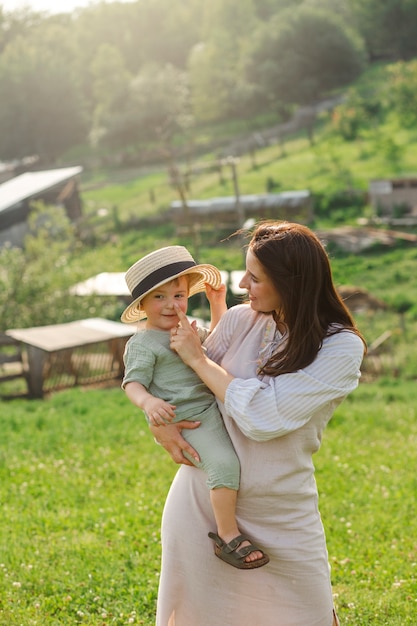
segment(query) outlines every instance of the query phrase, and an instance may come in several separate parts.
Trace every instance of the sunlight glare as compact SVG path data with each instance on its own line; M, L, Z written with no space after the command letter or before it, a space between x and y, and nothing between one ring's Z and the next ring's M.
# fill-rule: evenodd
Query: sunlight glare
M101 3L104 0L0 0L0 7L6 12L17 11L25 8L34 11L53 13L69 13L79 8L84 8L90 5ZM131 2L135 0L117 0L120 2Z

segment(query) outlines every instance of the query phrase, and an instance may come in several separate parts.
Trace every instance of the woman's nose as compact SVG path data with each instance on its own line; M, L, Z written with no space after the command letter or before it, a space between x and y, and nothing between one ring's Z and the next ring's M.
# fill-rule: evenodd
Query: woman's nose
M247 281L247 273L245 273L239 283L239 287L245 289L246 289L248 284Z

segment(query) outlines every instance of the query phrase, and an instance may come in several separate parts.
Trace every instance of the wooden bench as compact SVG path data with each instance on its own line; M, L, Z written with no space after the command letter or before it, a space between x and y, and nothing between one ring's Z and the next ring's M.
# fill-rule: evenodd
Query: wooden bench
M61 324L21 329L10 329L6 331L8 337L14 341L19 343L27 361L27 380L30 397L42 398L44 393L80 384L89 384L121 377L123 370L123 352L127 340L136 331L136 326L123 324L105 319L93 318Z

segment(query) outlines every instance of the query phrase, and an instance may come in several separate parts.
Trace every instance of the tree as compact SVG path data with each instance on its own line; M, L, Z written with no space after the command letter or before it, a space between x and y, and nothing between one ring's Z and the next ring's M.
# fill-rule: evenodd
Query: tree
M193 111L197 119L203 121L226 119L233 117L247 115L252 99L252 87L247 83L243 70L242 63L251 33L258 23L255 13L253 0L213 0L206 4L204 16L204 40L194 47L190 55L188 66L192 93Z
M76 251L80 244L73 226L66 215L64 210L57 207L47 207L39 203L31 213L29 220L30 232L26 238L24 249L2 246L0 250L0 307L1 331L9 328L37 326L71 321L96 314L111 316L110 311L105 311L103 302L98 303L99 297L74 298L69 291L70 287L81 279L84 268L75 269L74 262L70 265L68 261L72 255L77 259Z
M227 119L232 113L234 108L232 102L238 80L236 69L236 60L226 53L225 48L220 46L215 42L210 41L194 47L189 60L189 71L192 93L192 101L193 113L198 121L203 122Z
M388 66L387 70L388 74L388 79L386 87L387 98L390 104L395 110L402 125L406 127L413 127L417 122L417 60L406 63L401 62Z
M146 2L121 3L117 2L103 2L95 3L80 12L73 24L72 31L85 66L89 68L100 46L107 44L118 49L129 72L136 74L140 67L151 62L161 65L168 63L184 69L190 48L200 40L202 24L200 16L204 5L204 0L146 0Z
M161 156L171 155L175 135L182 136L191 127L193 120L190 110L190 98L187 74L169 64L162 66L152 64L145 67L126 83L126 75L118 82L117 73L109 72L108 81L113 77L113 90L104 103L101 97L96 119L96 139L99 146L125 151L131 149L136 150L149 144L157 144ZM116 71L119 66L115 55L113 55L112 69Z
M248 79L258 87L260 94L268 98L271 103L281 102L295 104L310 104L330 90L348 84L356 78L364 67L365 59L363 45L357 36L336 17L326 12L302 7L297 10L283 11L261 26L255 36L247 64Z
M86 127L84 113L84 104L77 79L73 70L72 61L74 52L66 29L56 24L45 23L45 27L33 30L26 37L18 36L10 42L0 56L0 90L2 94L0 109L0 132L2 139L0 146L0 159L10 160L36 154L45 162L51 163L66 150L84 138Z
M354 16L352 8L346 0L303 0L302 4L306 8L317 10L318 9L339 17L343 19L345 23L352 27L355 25Z
M156 0L150 0L146 2L138 3L140 7L140 18L137 23L141 31L144 63L155 63L162 66L169 63L180 69L185 70L190 49L201 40L203 25L201 15L205 8L206 4L204 0Z
M348 0L356 19L356 28L364 38L371 60L386 59L396 60L398 59L407 60L417 56L417 39L416 35L417 19L417 0Z
M24 8L12 11L6 11L0 4L0 55L8 44L19 36L27 36L33 28L40 26L43 22L44 18L41 13L32 11L28 8Z
M260 19L264 21L268 20L274 15L281 11L290 7L294 8L302 4L304 0L256 0L255 4L255 8L256 12Z
M142 141L153 140L162 141L165 145L171 144L176 134L185 132L194 124L190 109L190 94L188 78L186 73L170 64L159 66L151 64L146 66L131 82L132 105L137 117L137 138Z
M331 128L334 133L341 136L346 141L353 141L357 139L363 131L368 131L377 127L381 122L386 111L384 106L379 96L367 94L363 95L357 89L353 88L348 91L347 96L343 103L334 108L331 114Z
M125 142L129 143L131 139L131 129L127 121L127 112L129 105L131 75L126 68L123 57L117 48L109 44L103 44L99 48L91 66L92 95L94 103L93 121L90 138L93 145L103 145L113 148L122 146Z

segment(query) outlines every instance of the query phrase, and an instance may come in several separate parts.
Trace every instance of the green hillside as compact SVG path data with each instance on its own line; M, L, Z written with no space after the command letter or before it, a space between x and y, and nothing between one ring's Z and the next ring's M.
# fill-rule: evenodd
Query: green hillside
M118 320L122 306L113 298L75 298L67 296L70 285L102 272L123 272L140 256L158 247L175 243L186 245L199 261L212 263L227 271L243 269L244 263L240 239L219 226L214 219L208 228L187 234L177 229L169 211L170 203L178 198L178 192L170 182L166 167L161 165L145 168L94 170L88 167L80 180L85 217L75 230L56 209L48 210L48 219L42 218L43 227L39 229L34 215L34 235L28 240L25 252L3 248L0 252L4 269L0 305L3 329L19 326L42 325L95 316ZM405 64L372 66L344 95L344 102L334 110L320 114L315 121L313 132L302 129L281 141L240 156L236 166L240 195L306 189L312 193L314 208L312 228L321 231L347 225L356 226L370 220L376 228L386 228L374 222L375 215L367 200L368 183L371 178L403 176L417 174L417 126L402 114L401 99L393 106L392 99L401 76L406 75L411 79L416 71L416 61ZM399 240L391 246L376 245L361 253L349 253L332 244L328 246L337 286L351 285L368 291L387 305L387 311L357 313L358 321L370 344L390 329L393 333L389 343L395 354L395 373L410 377L415 377L417 356L413 356L417 314L417 275L415 271L416 249L413 243ZM219 162L213 153L176 164L180 181L189 173L188 186L182 189L188 199L235 196L231 166L224 164L220 173L213 165ZM210 134L215 137L218 127L211 126ZM407 233L417 232L416 228L407 227ZM15 307L8 306L12 298Z
M321 230L346 225L356 226L375 217L366 197L369 180L376 178L412 175L417 173L417 126L406 127L395 109L390 109L377 120L363 117L364 95L368 104L384 97L387 77L387 66L373 66L346 94L347 103L337 110L341 117L353 108L362 121L356 137L348 142L334 127L335 114L327 113L320 116L315 125L313 145L304 131L286 138L284 143L272 145L240 157L237 167L240 194L266 193L268 181L275 183L274 192L308 189L313 193L315 218L310 227ZM102 171L84 176L81 190L85 205L86 223L94 234L94 245L84 247L76 263L85 267L85 278L102 271L123 271L141 255L163 245L178 243L188 246L200 261L214 263L224 270L243 269L244 261L238 237L227 238L231 232L217 229L215 219L210 229L199 232L197 237L178 233L168 211L171 202L179 197L168 181L167 170L161 169L151 173L134 170ZM386 311L357 313L358 321L370 344L389 329L393 336L387 343L393 355L386 374L395 369L396 374L412 378L417 375L417 351L413 356L417 327L417 274L415 270L417 250L414 244L399 241L391 247L374 244L370 250L353 254L329 245L335 280L338 285L351 285L368 291L387 305ZM221 181L218 172L200 166L215 162L214 154L190 163L199 172L191 177L187 195L189 199L233 196L234 190L231 169L225 165ZM179 170L183 175L191 165L179 162Z

